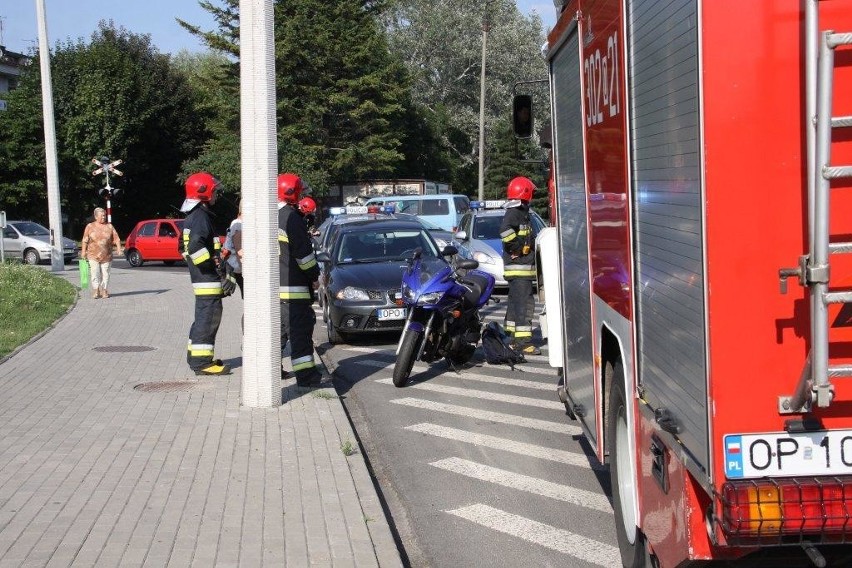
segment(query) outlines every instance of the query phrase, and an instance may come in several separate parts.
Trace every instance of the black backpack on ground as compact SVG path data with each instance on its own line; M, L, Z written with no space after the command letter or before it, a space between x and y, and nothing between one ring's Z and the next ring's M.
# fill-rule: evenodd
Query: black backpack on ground
M497 322L491 322L488 323L482 333L481 340L486 362L493 365L502 364L508 364L513 370L516 364L526 362L524 355L513 350L509 345L509 339L501 325Z

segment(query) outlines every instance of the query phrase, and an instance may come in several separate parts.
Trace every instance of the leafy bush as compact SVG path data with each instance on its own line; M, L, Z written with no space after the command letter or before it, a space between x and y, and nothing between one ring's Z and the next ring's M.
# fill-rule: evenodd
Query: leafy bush
M55 321L66 312L76 297L76 289L69 282L39 267L7 262L0 264L0 323L0 357L7 355L20 345L50 326Z

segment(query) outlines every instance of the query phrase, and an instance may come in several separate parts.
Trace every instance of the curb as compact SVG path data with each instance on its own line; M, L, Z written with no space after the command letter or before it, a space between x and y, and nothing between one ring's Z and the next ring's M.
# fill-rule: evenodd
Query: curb
M367 526L379 566L384 567L403 567L402 559L373 480L368 470L359 438L355 434L350 420L343 406L342 400L332 385L330 390L334 390L337 404L329 404L340 440L354 440L358 445L357 457L353 455L346 459L355 487L364 517L368 521ZM332 379L332 372L314 347L314 355L328 378Z

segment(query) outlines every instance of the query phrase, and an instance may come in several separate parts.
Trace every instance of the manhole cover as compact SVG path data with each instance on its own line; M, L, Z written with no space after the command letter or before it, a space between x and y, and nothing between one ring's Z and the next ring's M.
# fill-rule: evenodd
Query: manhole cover
M124 353L135 352L142 352L155 350L155 347L145 346L120 345L118 346L101 346L93 348L94 351L103 352L120 352Z
M133 388L138 391L143 392L183 392L203 390L208 390L213 388L214 384L209 382L189 381L164 381L162 382L149 382L137 384Z

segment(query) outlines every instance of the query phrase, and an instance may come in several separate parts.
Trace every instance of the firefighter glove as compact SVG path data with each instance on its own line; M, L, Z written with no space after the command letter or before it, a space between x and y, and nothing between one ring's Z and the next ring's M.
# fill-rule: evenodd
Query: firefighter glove
M221 279L223 295L226 297L233 294L237 287L236 277L234 277L233 268L228 262L222 262L218 270Z

